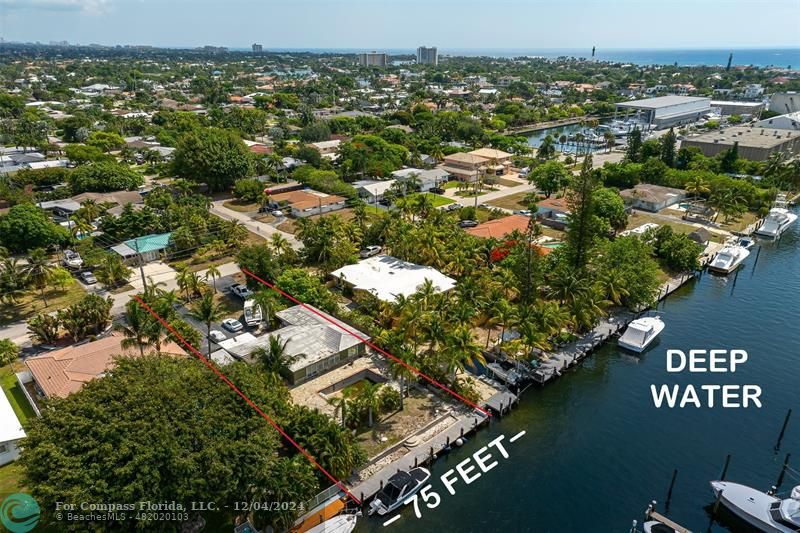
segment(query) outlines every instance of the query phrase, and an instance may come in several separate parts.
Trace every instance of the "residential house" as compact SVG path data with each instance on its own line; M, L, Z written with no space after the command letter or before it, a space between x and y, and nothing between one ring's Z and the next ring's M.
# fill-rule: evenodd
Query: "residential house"
M648 211L655 212L675 204L686 198L686 192L681 189L673 188L650 184L637 184L634 188L621 191L620 193L627 206Z
M344 208L346 204L346 198L336 195L331 195L309 189L296 190L270 195L269 204L273 209L279 209L288 208L292 217L301 218L333 211Z
M495 176L500 176L508 174L512 165L512 154L500 150L489 148L480 148L470 152L470 154L485 158L488 160L487 169L487 174Z
M570 211L565 197L558 198L552 196L537 203L537 210L535 214L536 218L543 224L558 229L565 229L567 225L567 217Z
M427 169L409 168L405 168L393 172L392 175L398 182L403 183L413 178L416 178L421 192L426 192L433 188L440 187L450 179L450 174L446 169L442 168Z
M486 172L489 161L489 159L470 153L458 152L444 157L443 163L439 168L446 172L455 179L469 183L477 182Z
M112 335L87 343L70 346L25 359L29 374L20 379L31 400L31 389L39 398L64 398L71 394L80 390L86 383L103 376L115 367L114 359L116 356L135 357L140 356L141 352L137 347L123 348L124 335L114 332ZM181 347L170 341L161 345L161 353L172 355L186 355ZM145 354L153 353L152 348L145 348Z
M338 156L338 152L341 141L337 139L337 140L322 141L318 142L310 143L309 146L315 149L319 152L321 156L328 159L335 160Z
M336 280L339 285L347 287L355 291L364 291L385 302L393 302L401 295L407 297L415 293L426 281L430 281L437 292L446 292L455 286L455 280L443 274L432 267L419 265L384 255L379 255L361 261L355 264L347 265L331 273L331 277Z
M491 238L500 239L516 231L525 233L532 219L528 216L516 214L492 220L482 223L475 227L466 229L466 232L476 237L483 238Z
M285 376L292 385L298 385L366 354L366 346L361 339L369 339L368 335L311 306L298 305L277 312L276 317L281 321L281 327L265 335L258 337L246 333L219 343L220 347L238 359L255 362L252 354L257 348L269 345L270 338L275 338L286 344L285 354L293 359L288 368L289 374Z
M18 444L20 440L26 437L26 434L8 399L4 393L0 391L0 466L10 463L18 458L20 451Z
M377 204L384 196L384 195L397 181L393 179L387 180L361 180L352 183L360 197L366 199L367 203Z
M125 262L130 263L146 263L160 259L163 251L167 249L171 244L171 240L172 232L158 234L151 234L124 241L123 243L111 247L111 249L122 257Z

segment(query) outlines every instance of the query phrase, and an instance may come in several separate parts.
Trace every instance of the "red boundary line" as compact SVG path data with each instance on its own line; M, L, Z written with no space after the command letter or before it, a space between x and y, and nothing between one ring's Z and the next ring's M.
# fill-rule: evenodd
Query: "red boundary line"
M170 331L206 365L210 369L275 429L290 443L308 459L311 463L336 485L350 498L357 504L360 505L361 501L348 491L343 484L329 473L305 450L298 444L275 422L266 414L251 400L232 383L220 370L213 365L193 346L187 341L169 324L156 313L137 295L131 296L145 309Z
M489 417L492 416L490 412L482 408L423 373L418 369L408 364L379 347L365 338L357 334L342 324L338 323L320 311L311 306L300 301L282 290L276 286L260 278L248 270L242 267L242 272L272 289L342 330L401 365L405 367L468 405L480 411Z

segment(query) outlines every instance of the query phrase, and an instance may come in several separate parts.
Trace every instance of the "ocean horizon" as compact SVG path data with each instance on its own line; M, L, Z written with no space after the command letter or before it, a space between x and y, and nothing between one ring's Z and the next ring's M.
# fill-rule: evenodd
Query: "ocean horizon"
M729 54L733 54L732 65L765 67L790 68L794 70L800 68L800 47L775 48L657 49L596 49L595 60L643 65L671 65L676 63L680 66L723 66L727 64ZM591 49L577 48L550 49L540 48L505 48L491 49L439 48L439 56L486 57L509 58L524 56L550 58L564 57L591 58ZM359 48L324 48L270 47L264 46L264 53L270 52L332 54L354 54L370 50ZM415 54L415 49L405 48L378 48L376 50L394 56ZM249 51L249 48L230 48L234 51Z

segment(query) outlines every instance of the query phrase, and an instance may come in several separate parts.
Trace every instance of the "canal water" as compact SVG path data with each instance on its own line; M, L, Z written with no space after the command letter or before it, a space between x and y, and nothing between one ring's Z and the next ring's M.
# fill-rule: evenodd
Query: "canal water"
M599 145L591 145L587 143L582 143L579 147L573 142L568 142L562 145L559 141L560 137L564 135L568 138L574 135L592 129L587 126L578 123L540 130L527 135L528 144L533 147L538 148L542 143L545 137L549 135L553 138L557 150L566 153L573 154L577 153L582 154L606 150L605 146ZM606 120L601 123L606 123Z
M639 519L652 499L662 512L673 469L679 469L668 516L693 531L749 531L722 512L712 524L709 507L714 501L708 482L719 477L727 453L733 455L726 479L766 490L776 482L786 452L793 452L792 465L800 471L800 224L795 223L779 242L760 242L761 250L756 264L757 245L735 279L705 275L673 294L660 306L666 326L656 345L639 357L622 353L613 341L547 387L529 389L513 412L475 435L462 447L439 459L432 467L432 489L442 497L436 509L421 508L422 518L417 519L411 506L401 508L399 520L384 528L384 520L373 517L361 519L356 533L381 531L406 532L628 532L633 519ZM650 385L754 384L761 387L763 408L654 408ZM671 373L666 372L666 349L718 349L746 349L750 359L733 374ZM453 487L457 494L450 496L439 479L444 473L502 434L510 458L502 459L495 448L490 449L498 465L467 486L460 478ZM795 409L778 453L774 449L787 409ZM800 482L787 476L781 493ZM508 439L523 430L527 433L512 444Z

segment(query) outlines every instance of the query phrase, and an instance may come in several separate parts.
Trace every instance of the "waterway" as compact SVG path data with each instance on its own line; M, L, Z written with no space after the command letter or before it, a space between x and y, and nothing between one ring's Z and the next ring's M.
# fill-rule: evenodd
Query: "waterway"
M538 148L542 143L545 137L549 135L553 138L557 150L566 153L574 154L579 152L581 154L606 150L605 146L599 145L590 145L587 143L583 143L579 146L572 142L568 142L563 145L558 141L563 134L568 138L574 135L592 129L584 124L577 124L573 124L544 129L528 134L527 139L529 145ZM606 123L606 120L601 123Z
M793 452L793 466L800 468L800 226L797 222L778 242L763 242L757 265L755 248L736 279L705 274L668 298L660 308L667 326L655 345L640 357L624 354L612 341L573 370L543 388L527 390L515 411L476 434L464 445L433 463L432 489L443 497L437 509L422 508L422 518L417 520L410 505L401 509L401 518L388 527L375 517L362 519L356 533L390 531L394 533L423 532L628 532L632 519L640 519L649 501L658 499L661 512L674 468L679 470L668 516L693 531L748 532L723 512L712 524L707 507L714 502L708 483L719 476L726 454L733 455L727 479L767 490L776 481L785 453ZM653 404L650 384L753 384L761 386L763 408L736 409L712 408L656 409ZM733 374L671 373L666 372L666 349L714 349L746 349L750 359ZM498 465L467 486L458 480L453 497L443 487L440 476L500 435L504 435L509 459L498 458ZM778 453L773 450L788 408L795 409ZM527 433L511 445L507 440L524 429ZM800 483L787 477L781 491Z

